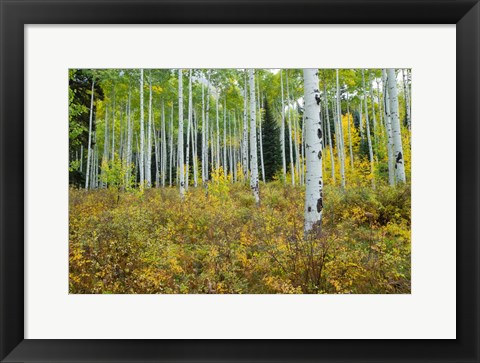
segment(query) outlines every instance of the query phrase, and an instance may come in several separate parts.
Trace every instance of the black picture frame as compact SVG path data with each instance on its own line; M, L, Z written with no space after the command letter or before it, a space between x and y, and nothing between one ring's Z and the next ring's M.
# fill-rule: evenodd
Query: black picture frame
M0 0L1 31L0 118L1 155L0 160L0 274L1 279L0 304L0 358L2 362L153 362L209 362L281 362L479 362L479 169L480 6L477 0L392 0L275 0L225 0L143 0L139 1L103 0L47 0ZM208 24L218 23L263 24L456 24L457 60L456 180L457 278L457 339L451 340L28 340L24 339L24 124L24 25L29 24L155 24L159 23ZM432 179L433 184L442 181Z

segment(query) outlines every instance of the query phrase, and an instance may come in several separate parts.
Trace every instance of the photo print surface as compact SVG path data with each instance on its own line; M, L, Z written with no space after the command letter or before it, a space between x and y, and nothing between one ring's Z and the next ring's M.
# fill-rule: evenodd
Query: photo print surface
M411 69L69 69L69 294L409 294L411 290Z

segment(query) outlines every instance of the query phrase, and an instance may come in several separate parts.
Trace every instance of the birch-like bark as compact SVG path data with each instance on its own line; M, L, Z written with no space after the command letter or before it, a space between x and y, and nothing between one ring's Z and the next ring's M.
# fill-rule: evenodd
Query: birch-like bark
M224 99L223 116L223 165L224 177L226 178L228 173L227 154L226 134L226 95Z
M322 166L322 144L323 140L322 123L320 117L320 101L318 71L317 69L304 69L305 109L305 133L306 155L306 180L305 203L305 218L304 229L306 234L321 232L321 225L323 205L323 189Z
M404 90L405 104L405 109L406 121L408 130L412 129L411 128L410 107L410 98L409 94L408 77L408 73L406 77L405 74L404 69L402 69L402 78Z
M209 181L209 170L208 166L209 160L208 162L209 150L209 131L210 127L209 123L210 105L210 70L208 71L207 82L207 94L206 109L205 130L205 181ZM212 166L213 168L213 163Z
M395 171L396 181L401 183L405 183L406 179L405 174L403 152L400 123L398 108L398 97L396 84L396 80L395 69L389 68L391 69L387 69L388 90L390 102L390 109L392 129L393 143L394 147L395 167Z
M111 161L113 162L115 158L115 87L113 87L112 91L113 95L112 114L112 134L111 153Z
M326 86L325 82L323 83L324 89L324 95L325 111L325 115L327 123L327 132L329 148L331 164L331 168L332 180L334 186L336 182L335 169L335 160L333 152L332 138L331 131L329 112L328 104L329 104L328 100L328 96L326 90Z
M288 78L288 70L286 73L286 84L287 98L287 102L289 105L287 112L287 121L289 129L289 148L290 160L291 178L292 186L295 186L295 172L293 155L293 151L292 138L295 136L293 132L293 128L291 120L290 99L289 91Z
M132 160L132 134L131 111L131 90L129 86L128 97L128 101L127 124L127 164L126 162L127 168L127 178L126 183L127 187L131 187L131 182Z
M374 162L373 153L372 142L370 132L370 125L368 111L367 99L368 97L366 92L367 92L366 86L365 84L364 69L362 69L362 73L363 93L363 97L365 105L365 117L366 129L368 146L369 150L370 166L372 178L372 184L374 184Z
M347 91L347 113L348 133L349 145L350 161L352 172L354 169L354 162L352 145L351 132L350 112L349 107L349 96Z
M94 89L95 81L94 79L92 80L91 95L90 109L89 120L89 129L88 140L87 159L86 180L85 189L89 189L90 170L91 154L91 147L92 131L93 115L94 93Z
M105 108L105 116L104 123L105 121L104 128L104 147L101 167L102 165L102 171L101 169L102 176L104 175L105 171L103 168L103 164L108 162L108 152L109 154L108 147L109 140L108 135L108 105L106 105ZM103 180L101 180L101 187L103 188L104 186L107 187L108 182L105 182L105 186Z
M219 120L219 94L217 89L216 96L216 136L215 134L216 140L216 151L215 156L216 156L215 160L216 164L216 170L218 170L220 166L220 141Z
M152 142L152 88L151 69L149 75L149 94L148 117L147 135L146 150L145 174L146 182L146 188L150 188L152 184L151 169L151 164Z
M340 89L339 84L339 72L336 68L336 96L337 118L337 125L338 123L337 132L338 130L337 141L338 146L337 150L339 150L340 164L341 182L342 188L345 188L346 181L345 178L345 155L344 148L343 131L341 115Z
M162 132L162 141L161 145L162 153L162 187L165 187L166 173L167 155L166 134L166 128L165 111L164 104L162 101L162 126L161 124Z
M198 183L198 178L197 173L198 169L197 160L198 162L197 153L197 117L192 105L192 110L193 114L192 118L191 139L192 137L192 159L193 173L193 177L194 187L197 187Z
M249 69L250 102L250 163L251 171L250 186L255 198L256 204L258 205L260 201L259 192L258 169L257 152L257 145L256 122L256 110L254 73L254 69Z
M206 135L205 114L205 100L204 85L202 82L202 154L201 158L202 170L202 183L206 183L206 169L205 171L206 160L205 155L206 139L205 135Z
M185 193L184 166L183 141L183 127L184 129L183 120L183 73L182 75L183 70L179 68L178 89L179 114L178 117L178 146L177 144L178 152L178 169L177 173L179 176L179 183L180 195L183 201Z
M372 112L373 130L374 140L374 144L376 147L378 143L377 136L378 138L377 129L377 123L375 111L375 106L373 94L373 89L371 77L371 72L368 72L368 79L370 95Z
M243 127L243 131L242 154L242 159L243 161L242 165L244 177L245 182L248 178L248 134L247 111L247 98L248 100L247 93L247 72L245 69L244 96L244 110Z
M283 80L282 69L280 69L280 74L281 96L281 119L282 117L281 126L281 133L280 137L281 137L282 161L283 175L284 183L286 183L286 161L285 140L285 108L284 99Z
M145 70L141 69L140 80L140 156L139 160L140 176L140 188L143 189L145 185L145 167L144 163L145 159L145 153L144 130L144 96L143 92L144 84L144 71Z
M169 147L170 151L169 160L169 185L171 188L172 184L172 173L174 156L173 145L173 117L174 112L173 107L173 103L172 103L170 115L169 136Z
M384 101L385 121L385 125L387 136L387 141L388 164L389 180L389 185L394 187L395 183L394 157L393 148L393 137L391 123L390 106L390 102L388 94L387 75L386 71L384 68L382 71L382 80Z
M188 115L186 141L186 153L185 174L185 190L188 191L189 182L190 156L190 141L189 143L190 138L192 119L192 71L190 68L189 73L189 87L188 92L189 90L188 107Z
M259 77L257 77L257 98L258 106L259 134L259 138L260 158L261 169L262 175L262 180L264 184L265 182L265 175L264 162L263 155L262 124L262 120L261 107L260 96Z

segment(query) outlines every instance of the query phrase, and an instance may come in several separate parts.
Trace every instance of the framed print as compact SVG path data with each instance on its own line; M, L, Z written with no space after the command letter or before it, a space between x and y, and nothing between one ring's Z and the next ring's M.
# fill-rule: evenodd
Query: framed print
M62 1L2 2L1 207L1 361L316 361L478 361L478 169L479 5L477 1L391 2L347 1L259 2Z

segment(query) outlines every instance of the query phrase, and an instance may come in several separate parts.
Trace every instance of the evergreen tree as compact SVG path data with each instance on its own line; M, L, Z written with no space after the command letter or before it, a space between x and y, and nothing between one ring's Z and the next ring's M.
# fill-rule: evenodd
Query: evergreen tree
M282 165L281 153L280 132L279 128L274 118L267 99L265 99L264 110L265 114L262 126L262 136L263 150L265 173L266 181L271 181L276 173L281 169Z

